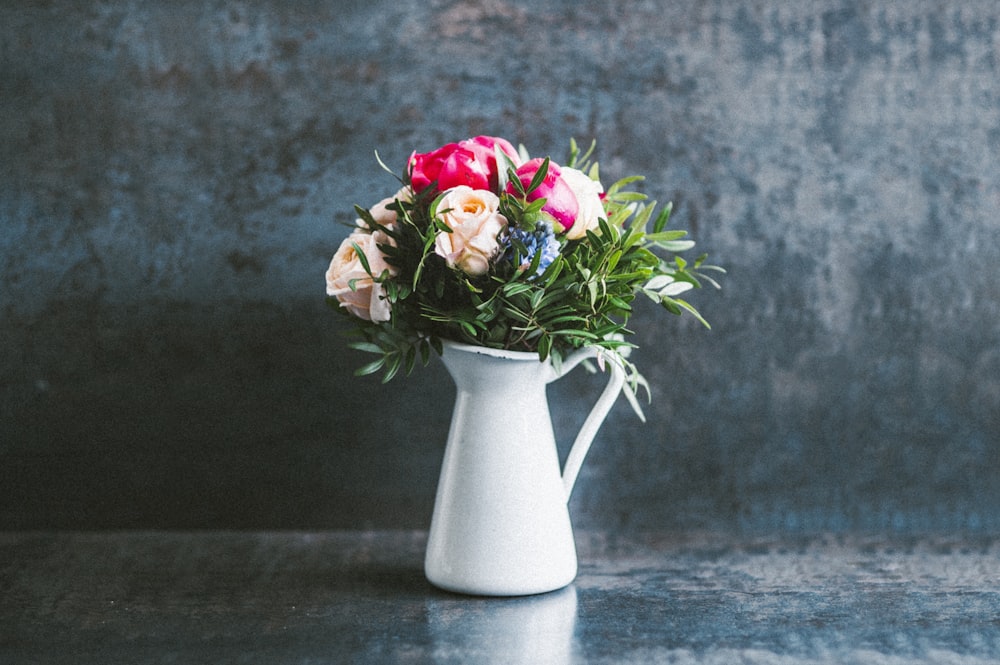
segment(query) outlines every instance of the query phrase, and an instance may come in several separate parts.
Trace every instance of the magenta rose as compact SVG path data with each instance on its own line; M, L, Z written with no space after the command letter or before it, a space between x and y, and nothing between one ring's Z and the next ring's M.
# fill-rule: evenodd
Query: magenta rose
M571 186L563 177L561 168L555 163L550 161L544 180L537 188L527 194L528 202L541 198L545 198L546 202L541 211L552 217L557 225L556 231L562 233L571 229L576 221L579 211L579 206L576 194ZM545 160L541 158L535 158L517 168L516 173L522 185L526 190ZM517 193L512 183L507 186L507 193Z
M446 191L458 186L467 186L476 190L488 190L496 193L498 186L498 167L495 152L496 145L512 160L516 167L520 162L518 153L508 141L501 138L485 136L478 136L455 143L450 143L429 153L412 153L409 162L412 189L416 192L421 192L436 181L438 191Z

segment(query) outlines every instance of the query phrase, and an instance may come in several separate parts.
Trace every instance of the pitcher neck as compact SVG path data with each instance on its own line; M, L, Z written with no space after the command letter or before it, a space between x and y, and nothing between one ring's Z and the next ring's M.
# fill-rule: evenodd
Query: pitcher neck
M474 389L486 387L496 390L521 390L529 392L543 387L555 378L555 372L549 363L540 361L536 353L512 351L456 343L444 341L442 360L456 384L461 389Z

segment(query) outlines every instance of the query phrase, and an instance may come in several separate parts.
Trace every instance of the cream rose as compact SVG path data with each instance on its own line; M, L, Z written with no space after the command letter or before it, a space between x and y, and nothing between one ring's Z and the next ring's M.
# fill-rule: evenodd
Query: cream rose
M395 267L387 263L377 244L390 244L390 238L383 232L368 233L359 230L352 233L343 241L333 258L326 274L326 290L328 295L336 298L344 308L359 318L375 322L382 322L390 320L390 305L387 299L384 286L375 282L365 269L354 247L355 244L362 250L372 273L377 276L387 269L390 275L398 273Z
M398 200L402 202L412 202L413 198L412 190L408 186L403 186L394 196L383 199L371 207L369 211L375 221L379 224L386 227L390 227L395 224L397 218L397 214L395 210L390 210L388 206ZM361 219L357 219L356 224L359 228L369 232L368 225Z
M498 237L507 224L506 218L498 212L499 197L488 190L476 190L463 185L448 190L437 204L437 210L443 211L437 216L452 232L438 232L435 243L435 252L446 260L447 264L473 276L483 275L488 271L491 261L500 251Z
M566 234L567 239L574 240L584 237L587 230L597 229L599 219L606 216L602 200L600 196L604 190L600 182L594 180L581 171L573 168L563 167L561 171L562 177L575 194L578 206L577 221L570 227Z

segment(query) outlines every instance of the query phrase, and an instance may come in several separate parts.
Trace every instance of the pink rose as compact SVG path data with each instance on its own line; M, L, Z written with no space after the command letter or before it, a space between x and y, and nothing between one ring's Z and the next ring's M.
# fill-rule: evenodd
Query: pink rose
M467 186L473 189L496 192L498 185L498 167L495 152L496 145L517 165L520 161L517 152L509 142L501 138L485 136L478 136L455 143L450 143L429 153L412 153L409 162L411 184L414 191L419 193L436 181L438 191L445 191L460 186Z
M488 271L491 261L500 251L498 237L507 224L507 219L498 212L499 197L488 190L475 190L466 186L458 186L447 191L438 202L439 218L452 232L438 232L435 243L435 253L444 258L450 267L457 268L469 275L483 275Z
M396 275L397 269L386 262L378 244L390 244L390 238L382 232L369 233L359 230L349 235L342 243L333 258L326 274L326 291L329 296L336 297L342 306L354 315L362 319L377 322L384 322L390 320L390 307L383 285L375 282L365 269L354 247L355 243L362 250L372 273L377 276L388 270L390 275Z
M562 169L555 163L550 160L546 175L541 185L528 194L526 199L530 202L540 198L545 198L546 202L541 211L545 212L555 221L557 232L565 232L573 227L579 211L579 206L574 191L562 176ZM516 171L518 178L526 190L545 160L541 158L535 158L521 165ZM516 193L513 183L509 183L507 187L507 193Z

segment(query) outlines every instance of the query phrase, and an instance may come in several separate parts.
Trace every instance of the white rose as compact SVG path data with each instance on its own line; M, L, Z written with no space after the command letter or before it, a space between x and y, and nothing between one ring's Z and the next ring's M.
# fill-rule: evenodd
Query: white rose
M376 322L382 322L390 320L390 306L386 297L384 285L375 282L365 270L354 247L354 243L362 250L372 273L377 276L387 269L391 275L398 273L395 267L387 263L377 244L391 244L391 239L383 232L368 233L360 231L356 231L345 238L332 260L326 275L326 290L328 295L336 298L344 308L359 318ZM353 279L355 288L350 288Z
M390 210L388 206L398 200L402 202L412 202L413 198L412 191L409 186L403 186L394 196L383 199L371 207L369 211L375 221L379 224L386 227L392 227L397 220L397 214L395 210ZM356 219L356 225L363 230L368 231L368 225L361 219Z
M566 234L567 239L574 240L584 237L587 230L592 230L598 228L598 219L607 217L600 194L604 191L600 182L594 180L581 171L573 168L563 167L561 171L562 177L575 194L578 205L578 212L576 221L569 229Z
M507 224L506 218L498 212L499 197L488 190L476 190L464 185L449 189L438 203L437 209L443 212L438 217L452 232L439 232L436 238L435 253L444 258L450 267L456 267L468 275L483 275L488 271L491 261L500 251L498 237Z

